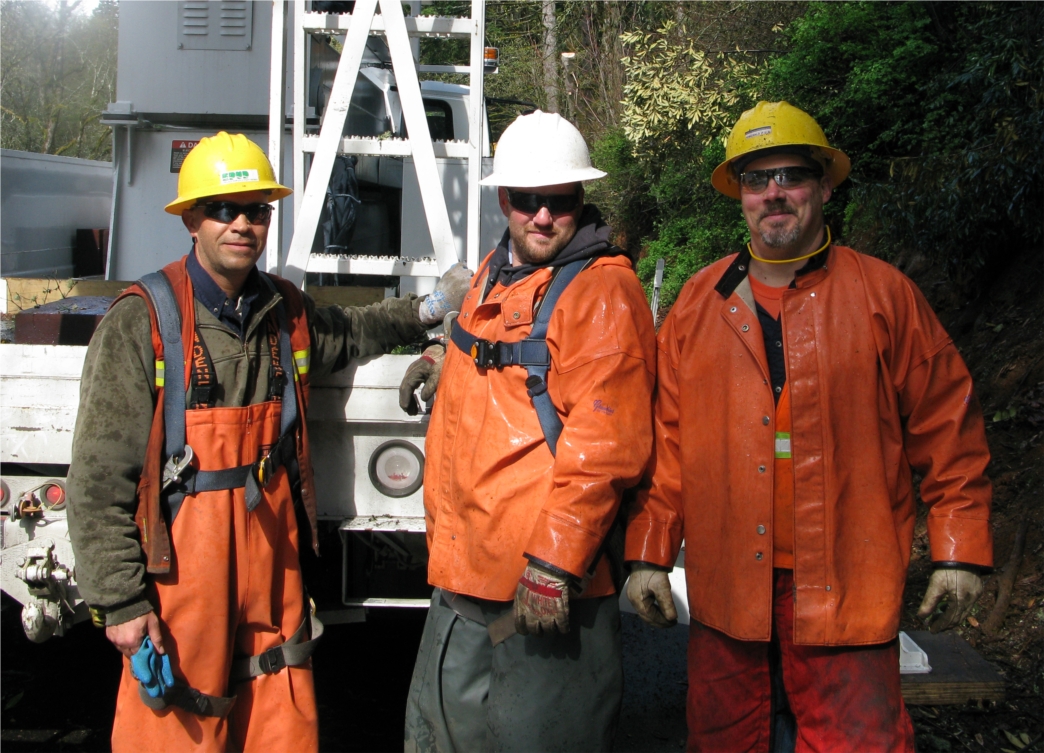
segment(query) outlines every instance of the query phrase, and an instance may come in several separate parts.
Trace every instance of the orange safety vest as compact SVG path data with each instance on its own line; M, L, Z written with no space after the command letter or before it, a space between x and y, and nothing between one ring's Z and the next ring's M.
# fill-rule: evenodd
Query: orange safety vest
M135 517L139 529L141 545L146 556L147 572L154 574L168 574L171 564L171 549L168 523L161 504L162 471L167 458L163 457L165 433L164 414L164 368L165 352L156 314L149 294L136 282L124 291L113 304L127 296L136 295L144 298L149 308L153 346L156 360L156 398L154 415L137 492L139 502ZM299 417L295 439L300 481L300 499L310 524L313 549L318 555L318 538L316 505L307 426L305 419L309 393L308 361L310 352L311 336L301 292L291 282L275 276L267 275L283 298L294 356L295 392ZM182 335L185 381L182 389L188 390L191 368L196 321L193 289L186 267L187 256L170 264L161 270L172 285L182 318Z

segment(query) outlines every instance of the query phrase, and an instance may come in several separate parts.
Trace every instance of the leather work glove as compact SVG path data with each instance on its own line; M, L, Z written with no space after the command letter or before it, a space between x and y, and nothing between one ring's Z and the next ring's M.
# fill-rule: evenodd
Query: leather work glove
M983 591L983 581L977 573L967 569L953 568L935 569L932 574L923 600L917 613L917 617L928 620L942 599L946 597L946 610L929 624L931 632L936 633L956 626L967 617L972 607Z
M473 273L460 263L456 263L440 279L436 285L434 290L422 300L418 312L421 323L430 327L439 324L450 311L459 311L469 288Z
M677 623L678 617L671 590L668 573L661 570L639 563L633 567L626 589L626 595L640 618L649 625L660 628L672 627Z
M419 407L415 395L415 390L422 385L421 400L430 401L436 392L446 351L446 346L439 344L433 344L424 350L421 356L409 366L399 387L399 406L408 414L412 416L419 414Z
M531 562L527 566L519 581L514 604L514 610L516 631L522 635L539 635L557 632L564 634L569 632L569 584L567 579Z
M146 636L137 652L131 657L132 671L151 698L160 698L173 687L174 683L169 656L165 654L161 655L157 653L150 637Z

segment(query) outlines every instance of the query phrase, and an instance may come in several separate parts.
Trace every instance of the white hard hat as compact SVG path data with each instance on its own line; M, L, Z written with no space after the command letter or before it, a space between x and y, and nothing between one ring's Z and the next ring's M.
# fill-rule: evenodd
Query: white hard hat
M506 129L498 142L494 158L493 173L481 181L481 185L503 186L517 188L531 188L571 183L602 178L606 173L592 166L587 145L578 129L557 113L546 113L538 110L529 114L520 116Z

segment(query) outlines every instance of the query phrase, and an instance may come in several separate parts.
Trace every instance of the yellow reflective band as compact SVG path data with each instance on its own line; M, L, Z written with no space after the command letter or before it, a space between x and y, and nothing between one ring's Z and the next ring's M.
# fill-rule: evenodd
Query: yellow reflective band
M304 350L296 351L293 354L297 370L301 374L307 374L309 370L310 360L310 353L308 349Z
M155 360L155 383L157 387L163 387L165 383L165 364L164 360Z
M791 443L790 434L785 432L775 432L775 458L780 459L787 459L791 458Z

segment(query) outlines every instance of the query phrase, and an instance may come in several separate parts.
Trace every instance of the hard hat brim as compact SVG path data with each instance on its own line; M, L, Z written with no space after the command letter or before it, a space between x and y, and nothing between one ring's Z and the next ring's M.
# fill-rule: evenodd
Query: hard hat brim
M165 210L169 214L180 216L184 210L192 207L199 200L210 196L258 191L271 191L269 201L278 201L292 194L293 190L274 181L252 181L239 183L228 186L228 190L224 190L217 194L212 191L203 191L191 192L166 205Z
M745 153L724 161L718 165L712 174L711 181L713 187L721 193L733 199L740 199L740 186L731 168L732 164L741 158L751 161L758 158L758 152L772 149L777 150L781 146L799 146L811 149L814 159L819 152L823 159L817 159L824 167L825 174L830 178L832 186L836 187L848 177L851 167L850 159L844 152L827 146L803 144L783 145L775 144L764 149Z
M502 186L516 188L534 188L573 183L600 179L606 176L605 172L592 167L588 167L565 171L558 169L544 173L529 171L524 173L504 171L493 173L480 181L480 185L487 186Z

